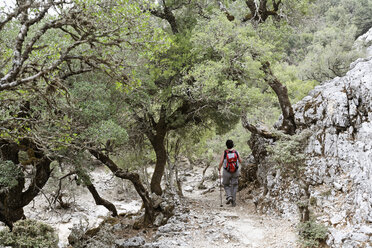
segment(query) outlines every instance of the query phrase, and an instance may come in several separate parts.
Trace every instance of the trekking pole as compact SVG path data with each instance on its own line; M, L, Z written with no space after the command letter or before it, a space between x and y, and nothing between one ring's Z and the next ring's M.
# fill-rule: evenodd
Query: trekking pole
M221 179L222 181L221 174L220 170L219 169L219 173L220 185L220 200L221 204L220 202L220 207L223 207L222 200L222 186Z

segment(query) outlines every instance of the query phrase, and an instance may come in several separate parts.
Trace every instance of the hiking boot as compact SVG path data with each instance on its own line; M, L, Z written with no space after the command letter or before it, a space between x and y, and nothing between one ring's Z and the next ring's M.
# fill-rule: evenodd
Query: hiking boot
M233 202L233 200L230 196L230 198L228 198L226 203L227 205Z
M236 201L232 201L232 207L235 207L236 205Z

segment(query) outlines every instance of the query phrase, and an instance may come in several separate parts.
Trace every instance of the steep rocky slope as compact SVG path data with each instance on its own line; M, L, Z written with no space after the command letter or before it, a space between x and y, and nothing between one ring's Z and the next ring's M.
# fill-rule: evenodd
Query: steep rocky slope
M296 124L299 130L310 129L312 134L308 141L306 151L309 157L307 162L308 168L306 174L311 183L312 211L317 220L329 226L330 235L326 243L332 247L372 247L372 55L372 30L357 40L367 47L367 57L358 60L351 64L349 72L343 77L339 77L323 83L310 92L308 96L294 106ZM258 171L261 182L267 186L267 193L264 201L270 205L268 209L276 210L285 215L293 215L298 211L295 203L300 195L295 183L289 186L280 175L280 171L261 164Z

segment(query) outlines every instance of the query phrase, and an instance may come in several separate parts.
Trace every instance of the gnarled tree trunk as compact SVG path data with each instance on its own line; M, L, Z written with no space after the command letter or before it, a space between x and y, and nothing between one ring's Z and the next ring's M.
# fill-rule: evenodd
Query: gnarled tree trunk
M156 156L156 163L154 172L152 176L151 183L151 191L157 195L161 195L162 194L161 181L164 174L167 159L167 155L165 145L164 143L165 139L165 132L164 130L164 134L157 135L152 137L149 137L151 143L154 149Z
M107 200L101 197L93 184L89 176L90 175L88 175L82 171L78 171L77 173L78 175L83 177L83 180L85 185L93 197L97 205L101 205L105 207L107 209L112 212L112 216L114 217L118 216L118 214L115 205L110 202Z
M279 128L282 130L287 134L291 135L295 134L296 128L296 126L294 118L294 112L291 104L289 99L288 92L286 86L279 81L277 77L272 73L269 62L264 62L261 68L261 69L265 74L264 80L265 80L274 91L277 95L282 112L283 118L282 126Z
M31 150L34 157L29 158L31 164L34 168L35 172L27 189L24 191L25 183L25 175L23 174L16 180L18 181L17 185L9 189L0 189L0 221L4 222L11 230L13 226L13 223L25 217L24 214L23 207L27 205L37 196L48 180L51 172L50 165L52 160L43 154L32 141L24 139L20 141L20 145L14 143L3 139L0 140L1 154L1 160L5 161L8 160L12 161L16 166L20 166L18 158L18 154L20 150Z
M145 212L144 225L146 226L150 225L154 222L155 218L155 214L156 210L154 209L154 205L149 195L149 193L143 185L138 174L125 171L119 168L109 157L98 151L93 149L89 149L90 153L94 156L111 170L117 177L129 180L132 182L137 192L141 198L143 202L145 208Z

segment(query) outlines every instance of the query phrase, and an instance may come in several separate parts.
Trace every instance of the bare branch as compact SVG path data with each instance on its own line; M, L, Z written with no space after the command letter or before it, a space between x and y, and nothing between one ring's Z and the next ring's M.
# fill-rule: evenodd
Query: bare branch
M6 18L2 21L0 21L0 30L2 30L5 25L14 18L18 16L32 5L32 1L29 1L25 3L25 4L18 7L14 9L14 11L8 14L6 14Z
M281 128L287 134L293 135L295 133L296 127L295 121L294 118L294 112L289 98L288 93L286 86L281 83L273 74L270 67L270 63L265 61L262 65L261 69L265 74L264 80L266 81L276 94L278 98L282 112L283 118L283 122Z
M218 1L219 6L220 10L224 13L229 21L234 21L235 17L228 12L228 11L221 1Z
M99 194L95 187L91 181L91 180L87 174L85 174L84 177L86 182L86 186L93 197L97 205L101 205L105 207L110 211L112 212L112 216L114 217L119 215L118 214L115 205L110 202L109 201L102 198Z
M73 171L59 178L59 186L57 192L53 201L53 205L54 204L56 203L58 198L59 198L62 187L62 180L68 177L69 176L76 174L76 171Z
M178 27L175 16L174 15L172 12L173 11L164 4L164 10L162 11L157 10L153 9L150 10L150 13L157 17L158 17L165 20L170 24L173 34L175 34L179 32Z
M262 126L259 127L254 125L249 122L247 117L245 113L241 115L241 118L243 127L245 128L252 133L258 134L259 135L265 138L272 139L276 140L277 138L274 134L269 131L266 127Z

